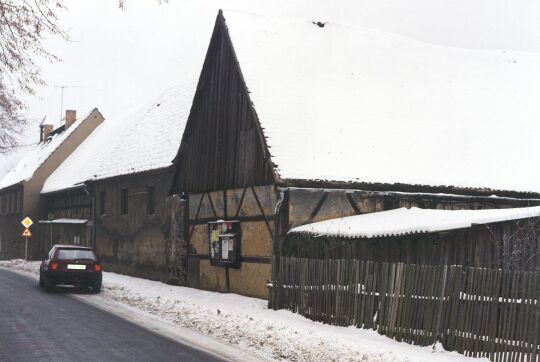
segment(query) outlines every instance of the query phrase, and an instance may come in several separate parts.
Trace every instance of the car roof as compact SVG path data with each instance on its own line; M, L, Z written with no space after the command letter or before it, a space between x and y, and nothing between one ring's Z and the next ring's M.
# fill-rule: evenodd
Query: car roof
M68 245L56 244L52 247L54 248L71 249L78 249L89 250L93 250L91 247L74 245Z

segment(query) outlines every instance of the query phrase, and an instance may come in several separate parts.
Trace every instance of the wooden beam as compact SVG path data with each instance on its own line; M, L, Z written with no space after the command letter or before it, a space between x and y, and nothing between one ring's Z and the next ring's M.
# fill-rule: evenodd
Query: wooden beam
M253 186L250 187L253 194L263 217L271 237L273 238L273 232L271 228L268 220L264 212L264 210L262 206L255 190Z
M351 193L346 193L346 196L348 200L356 215L360 215L362 213L360 209L359 209L352 196Z
M219 218L216 211L214 204L210 196L210 193L206 193L208 199L214 216L217 220Z
M323 193L317 204L313 210L308 220L305 224L307 224L312 223L315 218L322 207L328 196L328 193L324 191L323 192Z
M198 215L199 215L202 204L205 194L203 193L200 198L197 210L195 217L195 219L198 219ZM194 232L195 226L196 225L193 225L189 233L189 236L187 242L189 243ZM188 220L190 224L191 222L188 214ZM189 210L188 211L189 213Z
M237 218L241 210L241 208L243 204L244 199L246 194L247 188L244 188L235 214L235 218Z

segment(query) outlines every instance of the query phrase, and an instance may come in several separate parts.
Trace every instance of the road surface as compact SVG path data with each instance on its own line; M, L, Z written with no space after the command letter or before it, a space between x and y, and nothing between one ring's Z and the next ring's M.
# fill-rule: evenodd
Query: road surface
M0 269L0 361L37 361L41 360L68 361L82 360L103 361L220 361L216 357L155 333L103 310L78 300L65 291L46 293L39 289L35 280L15 273Z

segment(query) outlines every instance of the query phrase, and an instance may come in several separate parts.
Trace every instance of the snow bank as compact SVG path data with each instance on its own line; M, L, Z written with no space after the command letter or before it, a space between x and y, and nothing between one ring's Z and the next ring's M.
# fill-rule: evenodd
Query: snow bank
M540 192L540 168L531 166L540 163L540 154L537 150L540 110L540 54L505 51L474 50L439 46L372 29L329 22L323 19L290 20L225 11L224 16L244 78L280 176L285 179L330 180L350 182L397 183ZM324 22L323 28L312 22Z
M114 301L130 307L141 312L167 321L177 326L182 327L251 352L261 358L297 361L456 361L469 359L454 352L446 352L438 345L431 347L417 347L395 341L368 330L331 326L309 320L299 315L284 310L278 311L268 310L266 301L232 294L224 294L168 285L158 282L105 272L102 292L99 296L89 295L78 295L80 299L100 298L106 301ZM0 261L0 267L31 273L34 277L38 274L39 262L25 262L21 260Z
M540 206L535 207L475 210L447 210L412 208L400 208L392 210L332 219L304 225L291 229L288 233L305 233L317 235L369 238L417 233L425 233L465 228L469 228L474 224L483 224L527 218L540 217Z

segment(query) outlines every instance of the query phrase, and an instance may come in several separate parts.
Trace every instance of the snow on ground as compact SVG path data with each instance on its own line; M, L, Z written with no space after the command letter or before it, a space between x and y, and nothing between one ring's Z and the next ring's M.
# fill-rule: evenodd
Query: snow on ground
M181 330L188 330L202 335L191 340L204 339L215 341L206 344L226 343L234 348L244 350L259 359L302 361L459 361L469 359L454 352L445 352L439 344L433 347L418 347L398 342L380 335L374 331L358 329L353 327L337 327L311 321L299 315L283 310L278 311L268 310L266 301L232 294L225 294L167 285L162 283L108 272L104 272L103 291L98 295L74 295L79 299L101 306L132 319L128 314L134 313L137 322L159 319L169 325L170 336L178 336L170 328ZM0 267L16 271L37 278L39 262L27 262L19 260L0 261ZM236 359L246 360L246 354L238 353ZM236 354L230 352L226 355L230 358Z

